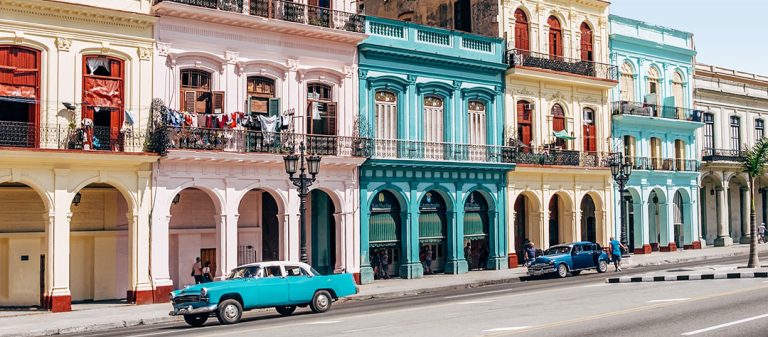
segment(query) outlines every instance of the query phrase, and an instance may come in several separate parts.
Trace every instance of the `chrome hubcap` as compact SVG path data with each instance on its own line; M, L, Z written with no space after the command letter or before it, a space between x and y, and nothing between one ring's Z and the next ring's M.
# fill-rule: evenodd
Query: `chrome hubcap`
M237 308L233 305L227 305L225 308L224 313L227 319L233 319L237 317Z
M318 297L318 305L323 308L325 308L328 304L329 300L328 299L325 295L322 295Z

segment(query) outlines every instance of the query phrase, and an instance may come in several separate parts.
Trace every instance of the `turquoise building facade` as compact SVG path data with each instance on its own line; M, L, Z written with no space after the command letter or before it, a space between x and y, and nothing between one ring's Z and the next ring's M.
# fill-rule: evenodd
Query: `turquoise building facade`
M514 167L502 145L504 107L503 92L503 74L507 67L503 62L504 46L502 40L369 16L366 29L369 38L359 45L360 117L356 124L358 135L368 140L364 147L369 158L360 168L360 225L361 283L371 283L376 276L398 276L404 278L419 278L426 272L463 273L473 269L501 269L507 266L507 226L505 222L505 173ZM388 263L385 270L380 262L385 256Z
M703 111L693 110L692 83L695 51L692 34L631 19L610 15L610 50L612 62L619 67L619 84L612 92L612 142L615 152L621 152L634 166L629 180L624 204L619 203L618 189L614 189L617 210L626 206L628 247L636 254L646 254L655 251L674 251L681 248L688 249L701 248L698 213L699 201L699 164L695 133L702 125ZM621 233L620 211L616 211L615 233Z

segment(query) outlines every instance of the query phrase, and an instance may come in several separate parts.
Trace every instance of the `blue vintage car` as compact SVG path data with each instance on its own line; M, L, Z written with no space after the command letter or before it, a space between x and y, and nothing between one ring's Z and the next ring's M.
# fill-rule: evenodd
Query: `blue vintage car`
M528 266L528 274L531 276L538 276L551 273L555 273L562 278L567 277L570 272L573 275L577 275L584 270L596 269L600 273L606 272L608 267L608 256L603 250L600 245L592 242L573 242L575 243L564 244L553 246L546 250L542 256L537 257Z
M332 302L342 297L353 295L359 291L351 274L322 275L306 264L297 262L265 262L240 266L234 270L222 281L200 284L171 292L172 309L170 316L182 315L188 324L194 326L202 326L210 316L215 316L221 324L233 324L239 322L243 312L251 309L273 307L282 315L291 315L298 306L304 307L309 306L315 313L321 313L330 309Z

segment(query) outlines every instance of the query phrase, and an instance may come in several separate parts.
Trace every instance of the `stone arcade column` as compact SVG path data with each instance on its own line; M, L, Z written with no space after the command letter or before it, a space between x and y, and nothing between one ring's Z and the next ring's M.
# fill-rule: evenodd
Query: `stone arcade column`
M46 284L45 307L54 312L60 312L71 311L71 294L69 286L70 280L70 222L72 215L70 207L73 196L66 188L70 169L54 169L55 176L53 202L53 214L49 215L47 227L48 244L46 260L47 280Z
M454 206L454 212L447 212L448 228L448 248L445 269L445 273L450 274L456 274L465 273L469 270L467 262L464 258L463 252L464 234L464 211L462 186L459 183L456 187L456 203Z
M731 246L733 243L733 239L729 235L729 224L728 219L729 215L726 189L721 186L716 186L716 205L718 222L717 223L718 236L715 240L715 247Z

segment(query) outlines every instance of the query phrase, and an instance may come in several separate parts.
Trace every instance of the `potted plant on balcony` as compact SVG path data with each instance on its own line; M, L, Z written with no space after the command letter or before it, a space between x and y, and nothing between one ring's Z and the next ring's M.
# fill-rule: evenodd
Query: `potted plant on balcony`
M353 127L352 152L352 156L363 157L369 157L371 154L370 148L371 142L369 141L370 137L370 128L367 121L365 115L357 115L354 122Z

